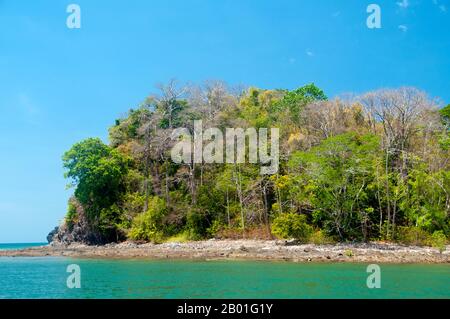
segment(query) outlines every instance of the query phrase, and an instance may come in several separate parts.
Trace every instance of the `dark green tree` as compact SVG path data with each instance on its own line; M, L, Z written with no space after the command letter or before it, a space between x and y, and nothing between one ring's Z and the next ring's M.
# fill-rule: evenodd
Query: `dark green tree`
M75 197L82 205L86 214L87 219L91 227L101 233L105 238L105 240L114 240L118 237L117 230L117 225L121 220L121 211L118 204L120 202L125 189L125 184L124 177L126 176L128 167L128 160L116 150L112 149L97 138L90 138L76 144L68 151L63 155L63 163L64 167L67 171L64 176L72 180L71 186L75 187Z

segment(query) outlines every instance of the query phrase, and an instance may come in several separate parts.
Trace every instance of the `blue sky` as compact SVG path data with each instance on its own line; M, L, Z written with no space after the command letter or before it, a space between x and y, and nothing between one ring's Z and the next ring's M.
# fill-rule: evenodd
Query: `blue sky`
M322 88L329 97L348 92L358 93L383 87L416 86L450 104L450 0L409 0L389 1L337 0L331 1L303 0L201 0L120 1L82 0L38 0L32 1L0 0L0 242L21 242L44 241L46 234L64 217L67 200L72 191L65 189L61 156L73 143L88 137L97 136L107 141L107 129L117 117L138 104L153 90L155 84L175 77L180 80L198 82L209 79L221 79L233 84L244 84L267 88L293 88L312 82ZM381 6L382 29L368 29L366 25L366 8L372 2ZM75 30L66 28L66 8L71 2L81 6L81 29Z

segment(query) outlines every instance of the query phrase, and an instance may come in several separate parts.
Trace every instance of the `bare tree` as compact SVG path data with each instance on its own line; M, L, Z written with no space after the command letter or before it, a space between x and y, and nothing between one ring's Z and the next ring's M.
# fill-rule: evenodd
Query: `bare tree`
M416 136L423 124L423 120L426 114L435 107L434 103L430 101L425 93L415 88L403 87L399 89L386 89L368 93L359 98L360 103L364 106L370 126L375 132L378 126L381 126L383 139L383 145L385 153L385 159L384 168L386 176L385 187L387 206L387 218L388 222L387 231L387 236L390 231L393 237L395 230L398 194L394 194L389 185L389 173L394 172L399 172L401 178L396 182L404 184L408 171L409 152L413 149L411 143L414 136ZM389 232L389 225L391 225L391 229Z
M180 103L180 99L184 98L187 92L187 86L180 86L177 80L172 79L166 84L157 83L156 87L160 90L160 94L155 96L154 99L157 101L158 109L162 114L164 118L168 120L168 127L173 128L174 117L177 112L181 110L182 105Z

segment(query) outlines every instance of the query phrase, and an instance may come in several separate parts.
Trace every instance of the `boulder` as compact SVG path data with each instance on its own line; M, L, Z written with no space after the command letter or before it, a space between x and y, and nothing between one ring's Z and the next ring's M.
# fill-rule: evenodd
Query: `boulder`
M59 227L55 227L52 231L50 231L46 238L47 238L47 241L49 244L53 242L54 240L54 236L58 233L59 229Z

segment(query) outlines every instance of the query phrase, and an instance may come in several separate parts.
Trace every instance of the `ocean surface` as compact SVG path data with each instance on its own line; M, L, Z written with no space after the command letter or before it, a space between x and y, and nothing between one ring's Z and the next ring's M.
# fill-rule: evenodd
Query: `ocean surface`
M52 257L26 258L0 257L0 298L181 298L185 299L196 298L450 298L450 265L381 265L381 289L368 289L366 282L369 275L365 264L327 264L275 262L225 261L172 261L89 259L79 259ZM74 283L73 274L67 272L68 265L78 264L80 271L79 281L82 288L68 288L67 281Z
M23 249L32 247L36 247L48 245L45 243L41 242L43 243L0 243L0 250L10 250Z

